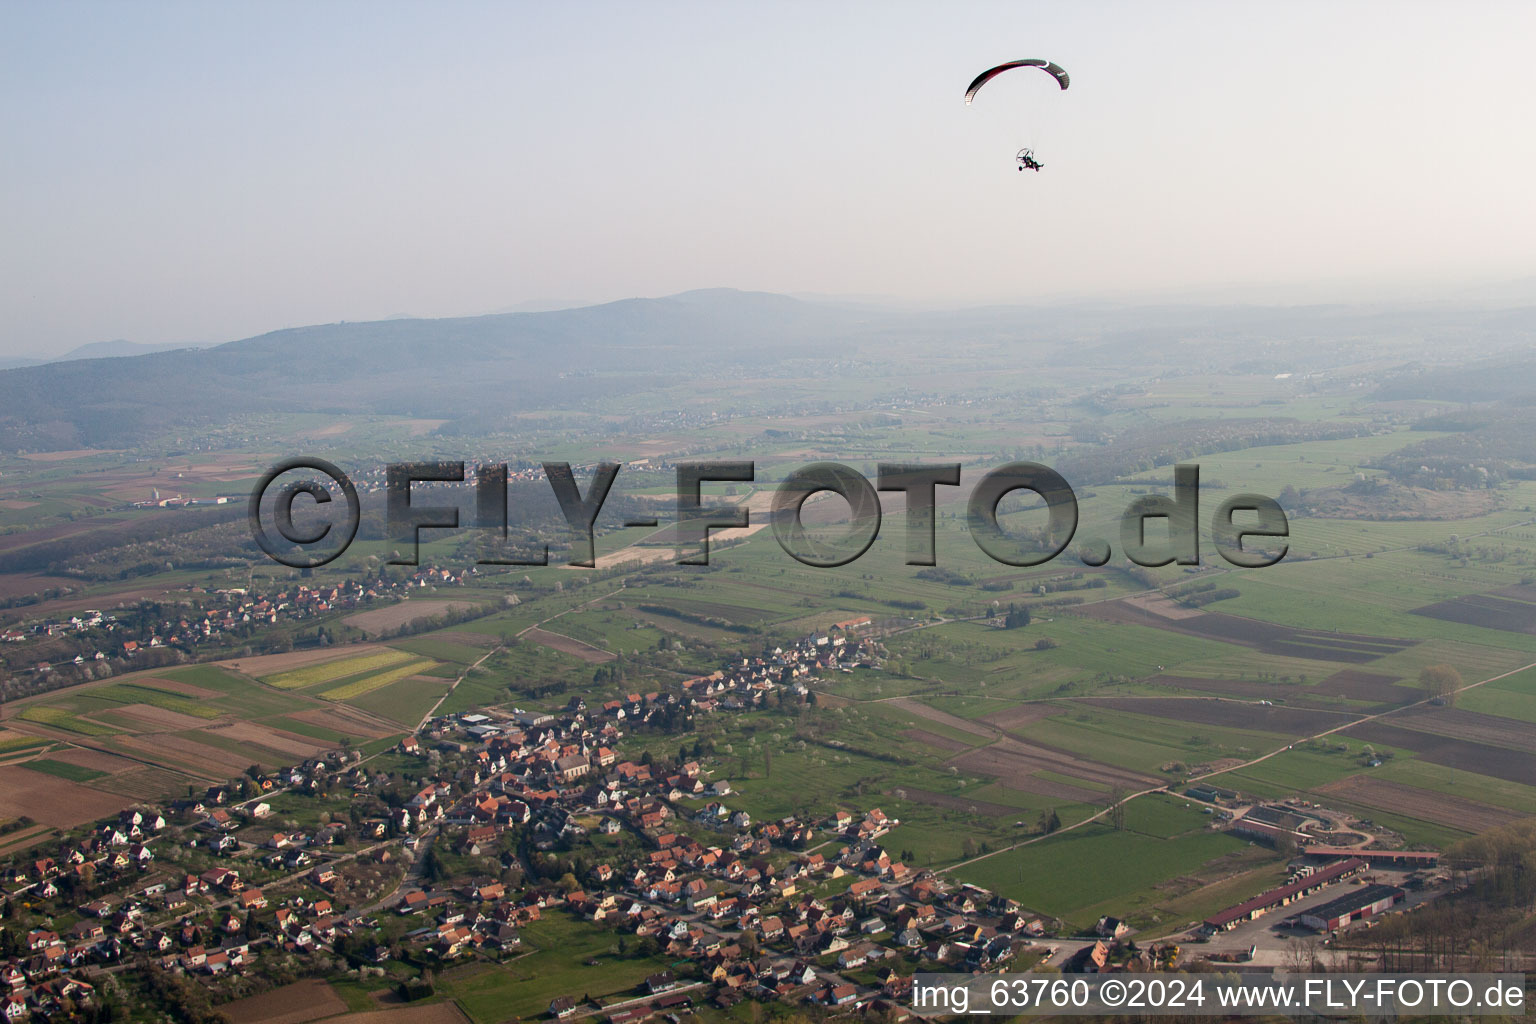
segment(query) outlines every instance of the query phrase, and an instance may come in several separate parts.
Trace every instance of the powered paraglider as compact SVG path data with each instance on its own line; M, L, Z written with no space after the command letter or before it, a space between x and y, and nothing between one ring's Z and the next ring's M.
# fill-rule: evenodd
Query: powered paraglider
M980 89L994 78L1003 73L1018 68L1038 68L1053 76L1061 90L1066 90L1071 82L1067 72L1057 64L1041 59L1021 59L1002 64L985 71L972 81L965 94L966 106L970 105ZM1020 171L1028 169L1038 172L1043 166L1034 156L1032 148L1027 147L1017 152L1016 159Z

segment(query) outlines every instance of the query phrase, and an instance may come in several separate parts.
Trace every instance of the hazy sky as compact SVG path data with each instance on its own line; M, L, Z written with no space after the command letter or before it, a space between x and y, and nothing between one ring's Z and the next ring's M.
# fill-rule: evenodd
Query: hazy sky
M3 0L0 16L0 356L52 352L103 339L206 344L302 323L499 311L530 302L608 299L716 286L956 302L1266 285L1278 301L1389 281L1424 287L1536 275L1536 59L1536 3L1086 3L436 4L38 3ZM995 79L967 109L963 87L990 64L1032 55L1058 61L1073 75L1069 92L1030 70ZM1017 173L1012 155L1032 143L1046 170Z

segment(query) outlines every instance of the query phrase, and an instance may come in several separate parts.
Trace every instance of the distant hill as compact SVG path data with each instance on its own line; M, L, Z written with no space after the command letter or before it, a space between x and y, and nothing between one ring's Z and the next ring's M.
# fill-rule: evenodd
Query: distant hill
M99 358L127 357L186 348L184 345L139 343L122 340L89 343L52 358L24 358L0 360L0 369L42 365L47 363Z
M189 348L185 345L136 343L124 340L90 343L78 347L51 361L69 361L82 359L131 357L159 352L179 350Z
M125 358L80 358L0 371L0 446L40 449L130 445L164 434L167 429L204 424L245 414L281 412L381 413L458 420L492 411L503 415L536 399L541 405L590 403L656 383L651 374L674 374L712 364L746 367L820 353L855 318L852 312L765 293L711 290L655 299L632 299L576 309L431 320L402 319L293 328L208 348L153 352ZM123 343L107 343L115 355Z
M1413 366L1379 388L1375 397L1384 401L1431 400L1469 404L1488 402L1507 402L1529 407L1536 402L1536 361L1527 356L1478 361L1457 368Z

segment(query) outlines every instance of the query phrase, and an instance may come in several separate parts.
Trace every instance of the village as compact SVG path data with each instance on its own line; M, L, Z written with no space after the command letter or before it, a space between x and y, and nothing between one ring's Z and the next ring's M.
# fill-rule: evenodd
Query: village
M760 822L739 807L712 751L684 741L676 757L623 756L629 741L698 716L761 708L769 702L814 703L817 674L879 663L880 647L859 619L754 656L733 656L723 668L675 687L589 703L578 695L557 711L489 709L432 718L383 756L340 749L279 771L257 772L160 807L137 807L72 837L50 855L13 858L3 875L5 1014L13 1021L91 1006L104 979L149 971L194 978L211 993L244 994L255 977L277 982L321 963L400 978L401 999L431 994L419 975L466 961L506 962L519 956L522 929L552 914L613 932L630 959L656 966L636 989L595 998L578 990L551 995L549 1015L635 1021L690 1004L727 1009L744 998L815 1004L899 1017L915 972L1023 970L1037 963L1066 971L1167 970L1200 958L1191 944L1214 941L1208 959L1251 959L1258 945L1244 930L1265 913L1311 897L1306 915L1289 922L1325 934L1401 903L1406 890L1392 884L1348 885L1370 870L1433 868L1435 854L1317 844L1322 815L1260 804L1227 811L1240 794L1192 787L1185 795L1212 807L1213 827L1236 828L1258 841L1291 843L1299 864L1288 883L1211 917L1183 942L1138 945L1124 922L1106 916L1091 936L1062 936L1062 925L991 892L903 862L892 836L901 823L873 805Z
M337 613L354 611L394 601L426 588L462 586L477 574L476 568L453 570L428 566L407 574L312 585L300 582L263 591L253 586L193 590L171 617L145 603L113 613L89 608L67 615L22 622L0 630L0 655L15 675L14 683L62 685L74 680L188 660L238 643L261 645L261 629L277 625L327 621ZM70 656L38 661L33 652L46 645L50 652L76 651Z

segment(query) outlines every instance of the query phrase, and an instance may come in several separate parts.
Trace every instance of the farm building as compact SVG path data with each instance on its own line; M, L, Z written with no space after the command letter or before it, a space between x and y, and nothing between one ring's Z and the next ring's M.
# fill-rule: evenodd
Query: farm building
M1296 813L1281 807L1266 805L1252 808L1244 816L1243 821L1258 822L1291 832L1298 831L1307 819Z
M1233 834L1238 835L1274 846L1278 846L1285 842L1300 843L1308 837L1301 833L1281 828L1253 819L1251 815L1237 820L1230 830Z
M1354 920L1359 920L1385 912L1405 897L1404 890L1394 886L1379 884L1370 884L1362 887L1346 895L1303 913L1298 918L1301 924L1318 931L1330 931L1340 928Z
M1255 919L1272 910L1282 907L1338 881L1354 876L1366 867L1364 860L1352 859L1343 861L1279 887L1267 891L1249 900L1224 910L1205 919L1203 927L1212 932L1229 930L1243 922Z
M1440 854L1435 851L1403 850L1378 850L1320 845L1308 845L1301 851L1305 856L1319 859L1358 858L1373 866L1385 866L1414 869L1432 868L1438 864Z

